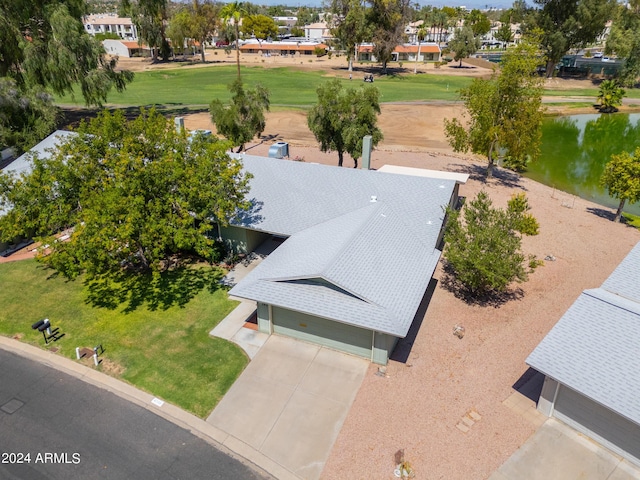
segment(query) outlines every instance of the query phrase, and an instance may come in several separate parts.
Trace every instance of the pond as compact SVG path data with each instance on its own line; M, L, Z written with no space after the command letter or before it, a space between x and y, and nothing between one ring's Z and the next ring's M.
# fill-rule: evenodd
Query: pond
M626 151L633 153L636 148L640 146L640 114L616 114L590 114L556 117L545 119L542 128L542 141L540 158L529 165L525 176L542 183L591 201L615 209L620 204L618 200L609 196L606 190L599 186L599 180L605 165L610 159L611 155ZM640 216L640 202L630 206L626 205L624 211Z

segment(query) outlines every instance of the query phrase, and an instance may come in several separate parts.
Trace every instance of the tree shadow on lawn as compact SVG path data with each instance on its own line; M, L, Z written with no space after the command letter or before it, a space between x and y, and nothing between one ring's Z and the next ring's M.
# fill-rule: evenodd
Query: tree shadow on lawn
M450 292L457 298L472 306L491 307L497 308L510 301L521 300L524 296L524 291L520 288L513 288L503 292L492 292L481 294L474 293L467 289L462 283L458 281L454 271L450 264L445 260L443 263L443 274L440 280L441 287Z
M196 267L187 265L176 268L158 275L126 272L96 276L85 280L84 284L88 292L88 296L85 302L95 307L104 308L112 310L123 306L123 313L130 313L143 305L151 311L166 310L174 306L183 307L199 293L205 289L211 293L221 287L219 282L224 273L219 269L214 267Z

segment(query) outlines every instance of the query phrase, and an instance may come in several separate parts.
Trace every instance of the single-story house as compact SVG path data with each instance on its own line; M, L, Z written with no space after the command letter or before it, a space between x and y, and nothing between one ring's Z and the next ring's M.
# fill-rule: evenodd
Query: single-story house
M298 42L292 41L270 42L265 41L259 42L256 40L252 40L246 42L240 46L240 51L244 53L254 54L277 55L295 55L296 53L300 55L315 55L318 48L326 52L329 48L326 44L317 42Z
M386 364L398 340L406 336L425 297L433 273L440 259L445 220L445 206L457 207L459 185L467 181L468 175L428 171L403 167L387 167L385 171L345 168L242 154L236 156L251 175L247 197L252 207L232 218L227 226L219 226L217 234L236 252L249 252L265 241L275 238L281 241L280 246L230 290L230 295L257 302L257 327L261 332L281 334L330 347L369 359L375 363ZM59 139L74 133L57 131L34 148L44 159ZM24 156L13 163L15 172L25 171L31 167Z
M151 51L149 46L140 43L136 41L130 41L106 39L102 43L107 54L127 58L139 56L140 57L147 57L151 56Z
M437 43L425 43L419 44L402 44L395 47L392 53L392 61L409 61L413 62L440 61L441 54L441 50ZM358 46L358 61L371 61L376 62L377 60L373 52L373 45L369 44L362 44Z
M584 291L529 356L526 361L531 367L546 375L537 408L546 415L557 418L635 464L640 465L640 244L639 242L600 287Z
M230 291L231 295L257 302L257 321L259 331L290 336L364 357L378 364L386 364L398 340L406 336L422 301L440 257L445 217L444 207L457 205L458 180L449 178L433 178L413 175L344 168L284 160L242 155L243 168L253 175L248 196L254 208L231 221L231 226L221 229L221 236L240 250L249 251L272 235L284 239L283 243ZM467 176L459 176L458 181L465 182Z

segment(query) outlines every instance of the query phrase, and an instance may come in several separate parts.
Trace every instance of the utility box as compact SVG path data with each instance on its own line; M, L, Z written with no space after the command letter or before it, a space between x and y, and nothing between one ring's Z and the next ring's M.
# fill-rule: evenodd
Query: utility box
M268 157L272 158L276 158L280 159L285 157L289 157L289 147L288 143L284 142L276 142L269 148Z

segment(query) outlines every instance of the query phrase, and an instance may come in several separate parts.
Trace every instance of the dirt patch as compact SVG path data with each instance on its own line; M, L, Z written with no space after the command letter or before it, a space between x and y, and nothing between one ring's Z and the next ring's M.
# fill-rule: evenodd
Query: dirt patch
M451 152L445 137L443 127L445 118L461 117L463 110L462 106L458 104L440 105L401 105L387 104L382 106L382 113L379 119L379 125L384 134L384 139L380 145L379 149L392 150L406 149L417 150L427 150L439 152ZM284 141L293 146L317 146L317 141L307 126L306 111L286 111L268 112L267 117L266 128L262 136L261 141L268 144L278 141ZM215 132L215 128L208 113L185 115L185 126L189 129L209 129Z

